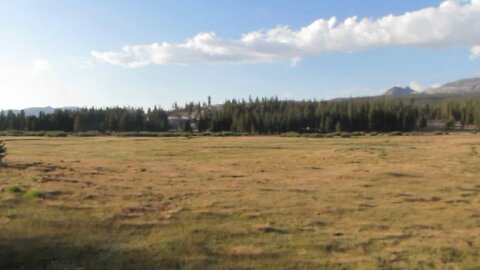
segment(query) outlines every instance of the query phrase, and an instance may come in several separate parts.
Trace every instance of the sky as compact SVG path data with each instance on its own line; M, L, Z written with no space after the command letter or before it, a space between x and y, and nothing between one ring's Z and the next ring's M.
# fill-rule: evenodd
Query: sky
M459 79L480 76L480 0L404 0L400 1L356 0L306 0L302 1L280 0L84 0L0 0L0 109L15 109L44 106L62 107L67 106L123 106L146 107L159 106L169 110L174 102L206 101L209 95L214 103L221 103L227 99L276 96L282 99L327 99L342 97L376 95L393 86L410 86L417 90Z

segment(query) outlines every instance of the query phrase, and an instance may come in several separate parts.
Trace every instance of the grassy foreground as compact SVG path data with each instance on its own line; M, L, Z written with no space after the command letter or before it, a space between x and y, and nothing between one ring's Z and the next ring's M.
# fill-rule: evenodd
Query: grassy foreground
M269 137L183 138L124 138L104 137L82 138L48 138L6 137L6 143L9 151L8 164L0 168L0 269L480 269L480 153L480 135L458 134L445 136L371 137L318 139Z

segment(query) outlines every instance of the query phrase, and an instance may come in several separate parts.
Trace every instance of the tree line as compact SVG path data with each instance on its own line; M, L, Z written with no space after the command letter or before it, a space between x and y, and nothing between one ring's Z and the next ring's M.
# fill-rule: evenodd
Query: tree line
M168 131L171 127L168 116L177 116L183 122L178 128L190 132L194 126L199 132L234 132L260 134L277 134L287 132L353 132L357 131L372 132L382 132L422 130L428 127L429 123L435 121L442 123L446 129L456 126L480 128L480 96L457 97L442 97L427 95L416 95L407 97L393 97L357 98L326 101L307 100L303 101L291 101L269 98L242 100L229 100L220 105L213 106L209 103L189 103L182 107L176 104L169 112L157 107L145 110L141 108L93 108L74 111L68 110L56 110L51 114L41 113L37 116L26 116L24 112L16 113L9 111L0 113L0 130L50 131L81 132L88 131L111 132L137 132L144 131L157 132Z
M87 131L112 132L117 132L148 131L155 132L168 131L169 127L167 112L156 107L145 111L140 108L95 108L75 110L67 110L57 109L52 114L48 114L41 112L37 117L36 115L26 116L24 110L17 113L10 111L0 113L0 130L46 131L84 132Z
M198 127L200 131L226 131L271 134L293 131L298 132L318 132L322 133L335 132L373 131L378 132L405 131L422 130L427 128L429 121L441 121L447 129L457 124L463 127L469 126L480 127L480 98L441 98L429 96L422 96L408 98L388 98L384 97L348 99L328 101L281 101L276 98L241 101L233 100L225 102L221 110L214 110L203 114L198 121Z

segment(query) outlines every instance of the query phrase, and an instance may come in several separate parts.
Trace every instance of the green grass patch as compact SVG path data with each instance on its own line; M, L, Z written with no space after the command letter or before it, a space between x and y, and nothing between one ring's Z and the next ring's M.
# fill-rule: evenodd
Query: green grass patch
M21 193L22 191L22 187L21 189L20 185L16 184L14 185L13 185L9 187L5 190L7 190L7 192L12 193Z
M41 198L43 195L44 194L40 191L35 189L30 189L25 193L25 197L28 198Z

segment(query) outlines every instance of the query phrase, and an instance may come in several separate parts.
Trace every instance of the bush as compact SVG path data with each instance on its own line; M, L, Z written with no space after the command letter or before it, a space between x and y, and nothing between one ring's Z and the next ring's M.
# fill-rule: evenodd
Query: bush
M73 133L72 136L83 137L93 137L100 136L103 134L97 131L87 131L85 132L81 132Z
M403 136L403 133L399 131L394 131L387 134L390 136Z
M31 189L29 190L25 193L25 197L30 198L39 198L43 196L43 193L35 189Z
M44 131L27 131L23 132L22 136L30 136L41 137L46 135L46 132Z
M300 137L300 134L296 132L288 132L280 134L280 136L285 137Z
M147 132L118 132L114 134L114 136L121 137L158 137L159 135L159 133Z
M45 136L50 137L66 137L69 135L66 132L62 131L50 131L46 132Z
M378 136L378 132L371 132L370 131L369 136Z
M367 134L365 132L361 131L355 131L357 132L353 132L352 135L353 136L364 136Z
M450 120L446 122L445 123L445 129L448 130L449 130L455 127L455 122L454 120Z
M310 138L324 138L325 136L325 134L319 133L311 133L313 134L308 134Z
M218 133L214 133L214 136L219 137L224 137L241 136L246 136L250 135L248 133L234 132L222 132Z
M8 153L7 152L7 148L6 148L4 143L0 139L0 163L2 163L4 158L6 157Z
M348 138L352 137L352 134L347 132L342 132L340 135L341 138Z
M318 133L316 134L317 136L315 137L320 138L325 138L326 137L324 133Z
M15 130L8 130L0 132L0 136L21 136L25 133L23 131Z
M18 193L22 192L22 191L21 187L17 184L17 185L10 186L7 190L8 192L13 193Z
M230 136L235 136L235 133L233 132L221 132L221 136L227 137Z

